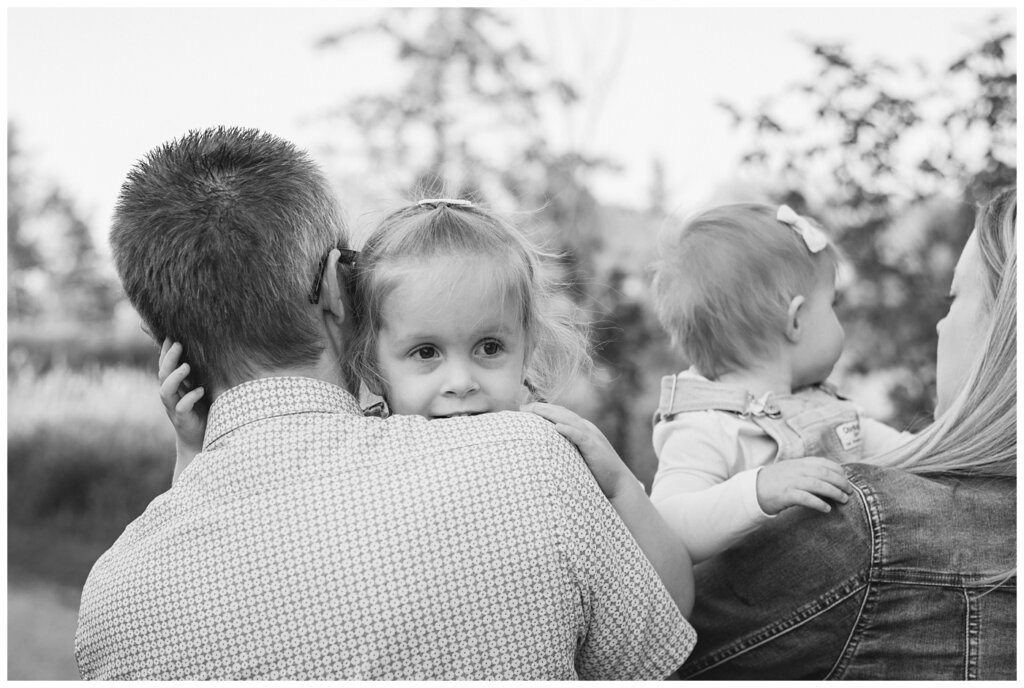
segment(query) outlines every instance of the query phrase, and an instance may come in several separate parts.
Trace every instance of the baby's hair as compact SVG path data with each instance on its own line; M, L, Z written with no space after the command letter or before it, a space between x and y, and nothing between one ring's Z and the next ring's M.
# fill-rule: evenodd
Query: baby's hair
M507 221L476 205L439 200L409 205L389 214L372 232L361 249L356 266L354 291L357 331L351 363L352 373L376 392L387 389L377 359L377 338L383 326L382 311L385 300L402 278L404 265L440 256L494 257L496 267L493 277L504 297L516 301L527 340L526 378L532 394L538 398L549 398L564 390L578 374L589 371L592 365L587 328L580 309L564 295L549 263L555 256L542 250Z
M775 352L784 335L789 304L796 295L808 297L821 277L839 266L839 253L831 243L818 253L812 253L796 229L776 219L778 207L748 203L720 206L704 212L691 219L671 241L665 242L654 268L653 290L657 315L674 343L703 375L713 379L726 372L744 368Z

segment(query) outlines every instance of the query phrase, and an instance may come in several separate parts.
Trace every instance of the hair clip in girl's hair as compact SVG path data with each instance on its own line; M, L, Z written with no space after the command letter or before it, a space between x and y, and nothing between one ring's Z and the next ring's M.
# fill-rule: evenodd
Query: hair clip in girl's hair
M442 198L440 199L423 199L418 201L416 205L425 206L432 206L436 207L441 205L450 206L473 207L473 203L467 200Z
M823 232L806 218L799 215L787 205L781 205L778 210L776 219L789 226L800 235L810 252L817 253L825 249L828 245L828 239Z

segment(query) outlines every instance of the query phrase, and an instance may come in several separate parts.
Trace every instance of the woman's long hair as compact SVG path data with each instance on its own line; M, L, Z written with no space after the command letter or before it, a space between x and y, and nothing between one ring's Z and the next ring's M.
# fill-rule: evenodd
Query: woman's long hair
M953 401L934 423L901 448L877 458L873 463L898 467L916 474L950 474L1016 477L1016 190L1014 186L1003 191L979 210L974 230L978 240L986 288L985 308L989 318L984 347L972 365Z

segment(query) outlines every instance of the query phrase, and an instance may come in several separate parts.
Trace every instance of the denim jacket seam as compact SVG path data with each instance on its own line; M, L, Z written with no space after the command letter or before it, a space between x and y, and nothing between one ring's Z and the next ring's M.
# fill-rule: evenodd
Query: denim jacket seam
M866 572L861 572L856 575L843 581L821 595L816 601L786 618L719 650L705 659L706 664L685 677L693 678L725 662L730 661L802 626L832 609L865 589L868 584Z
M878 503L873 492L864 488L855 481L850 481L851 486L861 497L860 501L869 530L870 553L865 586L865 593L856 617L851 626L847 639L834 664L824 677L830 679L843 672L854 654L859 643L862 626L867 610L874 596L875 590L873 585L882 569L880 563L884 534L882 529Z
M990 589L991 584L985 574L964 574L940 570L894 567L886 567L874 571L870 580L874 583L882 583L912 586L946 588L969 591L979 588ZM999 586L1015 590L1015 583L1003 583Z
M971 633L970 631L972 614L970 598L966 590L961 590L964 600L964 625L963 629L964 637L964 645L963 680L970 680L971 657L972 653Z

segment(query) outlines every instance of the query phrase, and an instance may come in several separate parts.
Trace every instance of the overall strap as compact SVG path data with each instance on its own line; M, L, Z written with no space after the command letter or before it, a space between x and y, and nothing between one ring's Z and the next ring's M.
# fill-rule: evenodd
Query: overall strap
M661 391L658 409L654 415L654 423L669 420L681 413L708 410L715 410L734 413L743 417L758 416L779 417L781 413L777 405L770 395L757 399L744 389L711 381L691 378L680 379L678 375L664 376L661 381Z

